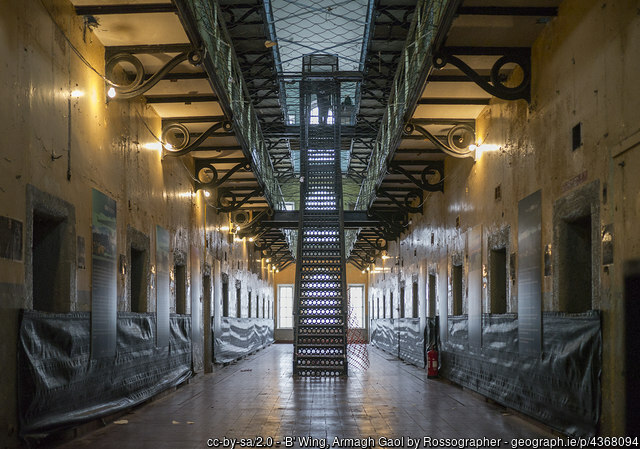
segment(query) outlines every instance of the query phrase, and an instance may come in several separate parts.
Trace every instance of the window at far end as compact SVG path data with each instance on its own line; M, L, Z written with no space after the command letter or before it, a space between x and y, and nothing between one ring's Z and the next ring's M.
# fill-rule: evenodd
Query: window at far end
M364 328L364 320L365 312L364 308L365 304L364 299L364 284L350 284L348 287L348 291L349 311L352 318L349 321L349 325L356 328Z
M293 328L293 294L294 286L291 284L282 284L278 286L278 328Z

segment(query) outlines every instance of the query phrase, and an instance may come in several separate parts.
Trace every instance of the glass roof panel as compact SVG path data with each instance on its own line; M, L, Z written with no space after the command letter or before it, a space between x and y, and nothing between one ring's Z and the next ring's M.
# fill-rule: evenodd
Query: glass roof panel
M283 72L300 72L302 68L302 56L306 54L337 54L339 58L339 70L344 71L355 71L360 69L361 56L367 21L368 7L370 0L270 0Z

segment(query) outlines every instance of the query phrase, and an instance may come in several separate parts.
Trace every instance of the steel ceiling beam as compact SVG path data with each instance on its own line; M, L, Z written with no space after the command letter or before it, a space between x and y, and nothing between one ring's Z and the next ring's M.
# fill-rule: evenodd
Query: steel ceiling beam
M162 120L163 124L166 123L177 122L185 124L186 123L201 123L218 122L223 121L226 119L224 115L220 116L195 116L173 117L163 117Z
M488 105L490 102L490 98L463 98L455 97L453 98L422 98L418 100L417 104L420 105Z
M168 72L163 78L163 80L177 81L182 80L207 79L208 78L205 72ZM153 75L149 74L145 74L145 79L149 78Z
M458 9L457 13L460 15L479 15L502 16L522 16L545 17L550 17L557 16L558 12L558 7L513 7L491 6L463 6Z
M428 76L428 82L461 82L474 83L467 76L461 75L438 75L433 73ZM486 81L490 80L489 75L480 77Z
M171 3L143 3L139 4L118 4L96 5L83 5L74 7L77 15L102 15L125 14L154 13L175 13L177 8Z
M105 47L105 52L107 57L112 54L119 53L146 54L169 53L182 53L191 51L194 47L189 43L174 43L170 44L162 44L140 45L132 45L110 46Z
M202 152L211 151L215 152L234 151L242 151L242 147L238 145L222 146L200 146L192 151L193 152Z
M515 52L526 53L530 52L530 47L491 46L448 46L440 48L440 52L457 55L491 56L501 56L507 53Z
M181 94L183 95L153 95L145 96L146 100L148 104L178 103L214 102L218 102L218 96L211 94L201 94L187 95Z

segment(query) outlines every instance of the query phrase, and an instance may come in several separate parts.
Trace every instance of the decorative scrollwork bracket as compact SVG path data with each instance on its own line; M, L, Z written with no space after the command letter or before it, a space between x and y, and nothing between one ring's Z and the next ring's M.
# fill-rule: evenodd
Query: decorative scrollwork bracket
M258 188L244 195L239 200L238 195L232 188L218 188L217 202L216 209L222 212L232 212L240 208L252 198L256 196L262 196L264 192L263 192L262 188Z
M435 192L437 191L444 192L444 161L430 161L426 163L426 167L422 171L420 180L418 179L401 165L401 162L394 161L389 166L390 173L402 174L415 185L424 191ZM438 178L434 182L434 178Z
M405 213L423 213L422 203L423 201L423 191L419 189L413 189L407 192L403 200L400 200L394 195L387 190L383 188L378 188L378 195L381 195L389 199ZM411 204L414 200L418 200L420 204L419 206L412 206Z
M215 122L205 131L201 134L192 142L189 130L184 124L178 123L170 123L164 126L162 132L163 157L166 156L176 157L186 155L198 147L210 136L220 129L227 131L231 131L234 127L230 121ZM181 136L181 142L170 145L166 142L170 133L175 133Z
M225 163L224 159L195 159L195 170L197 182L196 183L196 190L201 189L212 189L220 186L230 179L232 175L240 170L251 171L251 166L248 160L243 161L238 163L229 170L224 176L220 177L214 164L217 162L220 163Z
M512 100L523 99L530 103L531 66L529 49L517 49L510 50L506 48L503 55L493 64L490 73L490 83L488 82L466 63L452 53L450 49L444 48L434 56L433 61L434 68L441 69L447 64L451 64L459 69L471 80L488 93L498 98L505 100ZM500 73L502 67L513 62L522 69L523 77L519 84L513 87L509 87L505 85Z
M169 61L153 75L145 81L145 72L142 63L137 57L130 53L118 53L110 57L106 62L105 70L107 79L114 88L117 94L115 99L130 99L142 95L153 87L167 75L173 69L183 62L188 60L192 65L197 66L201 64L203 60L203 54L198 50L191 50L193 51L180 53ZM133 81L127 84L119 84L113 81L117 78L115 73L115 68L120 63L127 63L133 66L135 73Z

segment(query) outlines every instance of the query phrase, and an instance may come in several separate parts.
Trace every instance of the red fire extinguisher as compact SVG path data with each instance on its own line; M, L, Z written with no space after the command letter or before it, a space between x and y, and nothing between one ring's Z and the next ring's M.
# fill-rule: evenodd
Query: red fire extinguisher
M428 378L433 378L438 377L438 352L433 345L427 352L427 361L428 365L427 370Z

